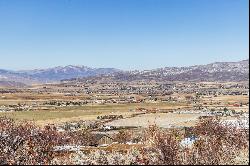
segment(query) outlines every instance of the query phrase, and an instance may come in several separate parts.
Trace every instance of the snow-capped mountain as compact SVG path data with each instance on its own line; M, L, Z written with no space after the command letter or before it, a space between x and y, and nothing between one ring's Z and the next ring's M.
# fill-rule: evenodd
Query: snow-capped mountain
M244 61L234 62L217 62L205 65L199 65L187 67L168 67L157 69L152 70L140 71L130 72L130 75L133 77L137 76L143 78L153 78L157 80L176 81L245 81L249 80L249 60L242 60Z
M108 76L107 79L110 79L118 81L123 81L144 80L167 81L249 81L249 60L244 60L237 62L217 62L205 65L199 65L187 67L168 67L151 70L149 70L137 71L139 70L117 73L119 74L113 74Z
M64 67L60 66L52 68L45 69L25 70L18 71L0 70L0 81L13 81L25 83L27 84L31 83L35 83L52 82L59 81L63 79L68 79L82 77L94 76L102 74L108 74L120 71L120 70L112 68L91 68L84 66L77 66L69 65L68 66L64 66Z
M53 68L43 69L29 70L23 71L19 71L19 73L25 74L30 76L35 79L43 81L58 81L64 79L76 78L83 77L94 76L102 74L108 74L120 71L118 69L110 68L92 68L84 66L78 66L68 65L68 66L61 67L63 66L58 66Z
M30 83L28 84L34 83L38 83L39 81L33 78L27 74L13 71L5 70L0 69L0 81L11 81L23 83L27 84Z
M25 83L33 83L50 82L63 80L68 79L79 78L94 77L102 75L103 78L105 74L105 76L111 79L128 81L133 80L145 80L174 81L249 81L249 60L244 60L237 62L217 62L205 65L198 65L187 67L168 67L151 70L137 71L139 70L131 71L123 71L113 68L92 68L84 66L75 66L71 65L54 67L55 68L29 70L17 71L0 70L0 81L13 81Z

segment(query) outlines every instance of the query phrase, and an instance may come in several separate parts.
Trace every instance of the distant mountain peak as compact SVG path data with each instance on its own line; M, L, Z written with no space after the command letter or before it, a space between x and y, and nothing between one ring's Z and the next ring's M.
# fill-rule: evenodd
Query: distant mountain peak
M30 83L58 81L67 79L93 77L103 75L114 77L120 79L129 80L152 79L166 81L186 81L191 80L222 81L240 81L249 80L249 59L236 62L218 62L212 63L205 65L198 65L186 67L169 67L161 68L150 70L145 70L141 71L137 70L131 71L123 71L118 69L112 68L92 68L85 66L81 65L77 65L57 66L52 68L42 69L26 70L18 71L0 70L0 81L13 81L26 83Z
M94 76L104 74L110 74L118 71L118 69L108 68L91 68L86 66L80 65L69 65L65 66L58 66L51 68L41 69L29 70L23 71L19 71L19 73L24 74L33 78L37 80L46 81L59 81L63 79L67 79L74 78L83 77Z

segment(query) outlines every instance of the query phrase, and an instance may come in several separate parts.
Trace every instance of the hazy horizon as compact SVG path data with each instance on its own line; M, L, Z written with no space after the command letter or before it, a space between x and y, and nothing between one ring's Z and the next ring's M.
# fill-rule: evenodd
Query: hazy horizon
M29 0L0 0L0 69L15 70L25 70L50 68L56 66L79 65L95 68L115 68L123 70L146 70L167 67L175 67L199 65L203 65L215 62L234 62L248 59L249 51L249 2L245 0L148 0L141 1L139 0L63 0L39 0L35 1Z

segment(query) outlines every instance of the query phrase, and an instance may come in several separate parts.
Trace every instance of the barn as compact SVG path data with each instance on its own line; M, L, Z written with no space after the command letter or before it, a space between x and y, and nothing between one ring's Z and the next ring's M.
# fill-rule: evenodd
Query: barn
M100 133L96 133L94 137L95 137L94 145L92 146L96 146L107 145L112 144L114 141L114 139L110 136L107 134Z

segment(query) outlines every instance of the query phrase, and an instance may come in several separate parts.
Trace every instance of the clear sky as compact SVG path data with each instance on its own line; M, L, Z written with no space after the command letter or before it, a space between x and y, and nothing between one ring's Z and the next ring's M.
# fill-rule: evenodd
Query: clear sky
M185 66L197 64L205 64L217 61L235 61L248 59L249 49L249 4L248 0L0 0L0 68L17 70L22 69L47 68L62 65L85 65L91 67L113 67L126 70L137 69L150 69L168 66Z

